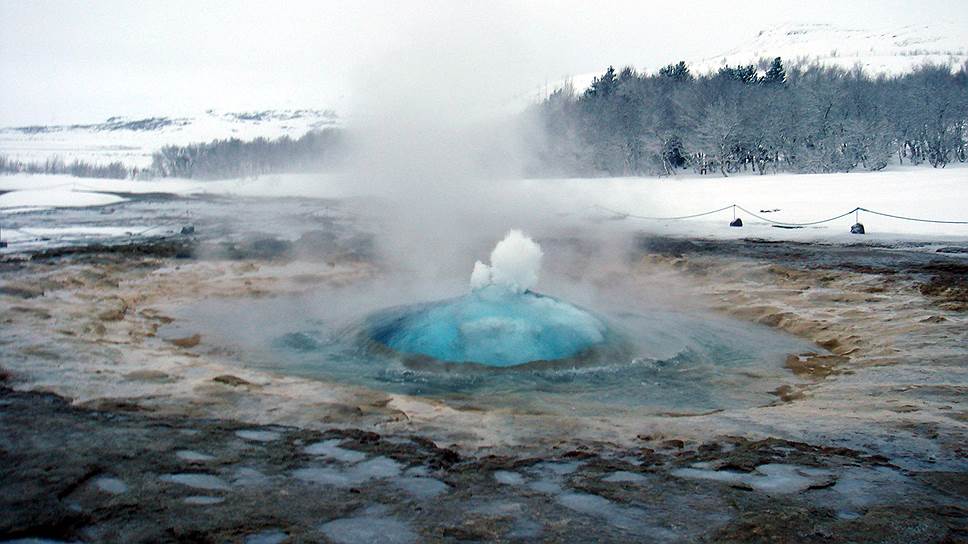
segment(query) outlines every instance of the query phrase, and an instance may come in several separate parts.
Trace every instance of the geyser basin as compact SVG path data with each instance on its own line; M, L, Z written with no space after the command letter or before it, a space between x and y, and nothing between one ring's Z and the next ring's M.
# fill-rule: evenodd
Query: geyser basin
M620 308L610 305L590 310L530 290L537 282L542 252L535 242L514 230L491 253L490 265L477 262L468 294L431 302L398 298L391 308L363 307L378 287L320 292L318 299L305 295L289 298L205 302L163 334L182 336L200 332L215 353L233 352L232 360L263 369L354 384L405 394L432 396L476 408L567 414L614 414L616 410L696 412L765 404L774 401L777 386L798 381L781 363L788 354L817 350L806 342L764 327L716 317L628 305ZM383 297L396 296L397 290L384 285ZM630 297L611 295L609 299L624 300Z
M425 356L442 362L473 363L498 367L506 367L535 362L571 359L586 355L605 345L612 335L602 320L584 310L554 298L529 291L518 293L491 284L462 297L436 302L395 308L378 313L367 320L365 331L373 341L403 355Z

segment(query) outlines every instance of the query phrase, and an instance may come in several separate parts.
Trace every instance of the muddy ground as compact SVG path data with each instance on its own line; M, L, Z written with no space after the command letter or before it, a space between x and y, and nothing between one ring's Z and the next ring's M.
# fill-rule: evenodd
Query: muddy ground
M203 296L266 296L361 280L381 273L365 242L321 236L222 245L185 237L129 245L59 249L0 264L3 388L0 392L0 538L45 538L60 541L362 542L477 541L968 542L968 412L964 403L968 385L968 263L960 252L889 247L669 239L640 235L618 265L598 273L596 281L656 284L717 312L790 332L815 343L819 349L787 359L791 380L769 405L710 413L586 418L497 412L292 377L270 375L231 365L203 337L159 338L172 307ZM542 240L543 248L567 248L571 256L557 273L583 275L596 261L595 244L566 238ZM307 264L303 247L324 258Z

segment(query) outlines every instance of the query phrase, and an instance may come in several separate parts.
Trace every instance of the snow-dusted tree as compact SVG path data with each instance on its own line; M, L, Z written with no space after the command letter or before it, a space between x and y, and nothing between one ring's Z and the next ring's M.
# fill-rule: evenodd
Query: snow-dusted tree
M782 85L786 80L786 73L780 57L775 57L761 80L762 83L768 85Z

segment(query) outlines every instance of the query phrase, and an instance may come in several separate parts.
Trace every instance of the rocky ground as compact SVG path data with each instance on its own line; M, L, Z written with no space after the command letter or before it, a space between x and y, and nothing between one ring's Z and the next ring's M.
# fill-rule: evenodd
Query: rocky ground
M232 421L148 416L135 409L105 411L78 408L51 394L22 393L1 389L3 436L0 532L4 537L101 542L274 542L571 541L874 542L953 542L968 538L964 502L968 481L963 472L903 471L884 458L844 448L823 447L776 439L754 440L726 436L693 446L677 440L654 443L644 436L640 448L616 450L594 444L572 450L553 450L542 456L464 455L417 436L388 436L357 430L316 431L283 426L254 426Z
M912 248L665 239L642 235L621 260L596 274L595 282L671 293L722 313L782 329L817 343L816 353L794 354L785 364L797 379L778 389L771 405L715 413L583 418L484 411L423 399L258 372L226 364L204 337L160 338L157 330L170 321L171 308L202 296L265 296L355 282L381 272L360 240L348 244L322 236L215 246L183 237L128 246L63 249L0 264L0 301L4 331L0 346L5 386L0 394L0 537L90 541L408 542L425 541L590 541L968 542L966 495L968 424L963 394L968 390L968 264L957 251L927 252ZM582 275L597 261L594 244L562 239L541 242L571 248L567 272ZM330 257L306 265L305 253Z

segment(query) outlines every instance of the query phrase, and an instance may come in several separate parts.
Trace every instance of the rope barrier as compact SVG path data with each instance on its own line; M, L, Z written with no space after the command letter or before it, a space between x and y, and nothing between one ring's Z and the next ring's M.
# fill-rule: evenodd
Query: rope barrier
M748 210L741 206L737 205L736 208L750 215L751 216L771 224L783 226L810 226L829 222L849 215L855 212L861 208L856 208L842 214L826 219L815 221L801 223L776 221L756 214Z
M810 226L834 221L858 212L865 212L886 217L909 221L944 224L968 224L968 221L941 220L910 217L881 212L862 207L857 207L836 216L816 221L802 222L789 222L779 221L759 215L737 204L733 204L718 209L689 215L664 217L639 215L622 212L599 205L591 206L624 218L628 217L638 219L661 221L665 221L689 219L718 213L733 208L735 217L735 210L740 210L753 217L772 225L793 227Z
M706 212L695 214L682 216L668 217L663 217L641 216L617 211L598 205L594 205L593 207L624 217L629 217L639 219L664 221L665 220L678 220L694 218L721 212L734 207L734 205L726 206L722 208Z
M917 218L895 215L876 211L861 207L859 207L858 210L887 217L910 221L934 223L949 224L968 224L968 221L962 221L940 220Z

